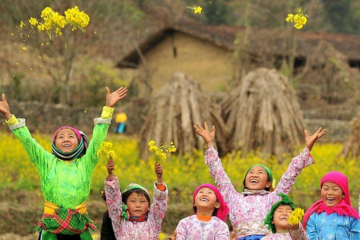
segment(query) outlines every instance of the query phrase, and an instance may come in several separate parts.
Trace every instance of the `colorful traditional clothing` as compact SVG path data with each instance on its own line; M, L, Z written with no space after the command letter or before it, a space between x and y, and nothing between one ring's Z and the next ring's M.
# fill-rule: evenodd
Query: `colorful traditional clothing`
M237 239L248 236L255 235L267 235L271 233L264 224L265 217L274 203L280 200L278 193L283 193L288 194L297 177L301 172L301 170L314 162L307 148L302 151L299 156L295 157L292 161L273 192L269 192L264 190L256 191L250 191L243 193L237 192L223 168L216 149L213 147L209 147L206 151L205 161L209 168L211 174L224 198L228 203L230 210L229 218L236 234Z
M229 240L230 236L229 229L226 223L217 217L213 216L210 221L200 221L196 215L193 215L188 217L181 220L178 225L176 229L177 233L176 240Z
M117 240L157 240L161 229L161 224L166 212L167 206L167 199L168 193L166 185L164 183L165 191L160 191L154 183L153 198L153 203L148 213L146 221L132 221L123 217L122 197L119 187L118 177L117 179L116 175L113 180L105 180L105 190L107 205L108 205L109 215L112 220L113 227L115 234Z
M360 225L359 214L351 205L350 195L347 176L339 172L334 171L326 174L321 180L320 187L326 182L331 182L337 184L342 190L344 197L336 206L329 207L324 203L323 198L314 203L306 212L304 218L304 226L306 226L306 231L310 239L330 240L334 239L352 239L350 240L360 239Z
M79 158L68 161L61 160L54 155L48 152L33 139L28 129L25 125L25 119L9 119L8 123L10 129L20 141L28 155L30 160L36 167L39 173L42 192L46 203L44 215L38 224L38 230L43 229L40 239L56 239L56 234L81 234L81 239L93 239L87 229L95 227L87 214L85 202L90 192L90 187L92 172L99 160L97 152L106 137L111 120L113 108L104 107L102 116L108 116L94 119L95 125L93 132L93 137L87 149L86 154ZM107 110L110 114L104 114Z

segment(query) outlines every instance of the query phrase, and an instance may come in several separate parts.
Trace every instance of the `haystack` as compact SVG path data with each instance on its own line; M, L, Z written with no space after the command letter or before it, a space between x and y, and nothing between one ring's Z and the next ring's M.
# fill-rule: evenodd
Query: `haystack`
M307 59L305 67L299 76L298 87L298 94L307 106L317 106L322 103L325 104L336 104L343 103L353 95L355 80L353 75L351 74L351 70L347 59L343 54L339 52L329 43L322 41L321 40L312 53Z
M350 134L348 140L344 145L342 152L345 158L353 157L358 158L360 157L360 112L359 112L356 117L354 117L350 124Z
M301 110L294 91L289 84L288 79L274 69L260 68L247 74L241 81L237 88L233 90L230 97L222 103L223 117L228 127L232 130L232 134L228 141L228 151L241 149L245 153L259 148L264 155L271 154L281 158L282 153L287 152L292 152L296 146L304 142L304 122Z
M208 122L209 126L214 125L219 129L219 138L224 124L221 118L220 111L212 101L209 96L202 92L201 88L198 82L194 80L182 73L175 73L173 77L154 97L151 101L149 110L143 126L140 133L140 137L139 148L142 159L147 159L149 155L148 144L149 140L155 140L157 145L167 143L173 141L179 153L186 154L191 154L193 149L202 149L204 145L204 141L195 134L194 125L198 123Z

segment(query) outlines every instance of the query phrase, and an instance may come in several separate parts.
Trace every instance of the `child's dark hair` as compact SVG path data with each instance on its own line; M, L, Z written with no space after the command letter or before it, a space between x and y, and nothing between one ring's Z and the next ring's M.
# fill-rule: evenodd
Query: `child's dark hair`
M122 196L122 202L126 204L127 200L127 199L132 193L136 193L136 194L145 196L145 197L147 200L150 207L150 196L143 190L139 188L135 188L135 189L130 190L123 193Z

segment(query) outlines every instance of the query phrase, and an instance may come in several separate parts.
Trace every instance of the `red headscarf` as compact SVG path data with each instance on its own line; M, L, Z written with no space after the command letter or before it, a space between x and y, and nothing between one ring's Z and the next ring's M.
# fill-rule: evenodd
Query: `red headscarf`
M339 185L343 192L344 196L343 200L339 202L336 206L332 207L327 207L322 199L319 200L312 205L306 212L304 216L303 223L304 228L306 228L306 224L310 216L315 212L318 214L325 212L329 215L329 214L336 213L342 215L353 217L359 220L359 214L356 210L352 208L351 204L349 188L348 179L345 175L340 172L333 171L326 174L321 180L321 187L326 182L331 182Z
M195 202L195 198L200 189L205 187L209 188L213 190L216 196L219 203L220 203L220 207L217 210L216 215L217 217L225 222L226 220L226 216L227 216L229 212L229 207L228 209L227 203L223 198L220 192L214 185L206 183L199 186L195 191L193 195L193 206ZM194 207L194 213L196 213L196 207Z

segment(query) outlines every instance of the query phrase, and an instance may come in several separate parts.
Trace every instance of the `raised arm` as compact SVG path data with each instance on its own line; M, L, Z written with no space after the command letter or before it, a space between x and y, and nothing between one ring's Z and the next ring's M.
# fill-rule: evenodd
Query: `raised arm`
M286 171L282 176L275 190L272 194L273 197L276 197L272 200L277 201L278 199L277 194L280 193L288 194L290 192L291 188L295 182L296 177L301 173L302 169L314 163L314 161L310 153L310 152L314 145L316 141L322 137L326 134L326 129L322 129L321 126L311 137L306 129L304 132L306 144L306 147L299 155L292 159L291 163Z
M114 163L112 159L109 159L106 166L107 168L108 176L106 180L105 181L105 189L106 201L109 213L109 217L111 218L114 232L117 239L121 238L120 230L121 232L121 218L120 218L122 211L122 201L121 194L117 177L113 174L114 168L115 168Z
M2 101L0 101L0 111L3 115L5 119L5 120L9 120L11 118L12 114L11 114L9 105L6 99L6 97L4 93L2 95Z
M209 166L209 170L211 175L214 179L222 195L229 205L230 209L231 207L233 198L238 194L231 181L224 170L219 157L218 158L218 153L214 146L215 134L216 129L214 125L210 132L206 121L203 128L200 124L196 124L194 127L197 134L203 138L207 146L207 149L205 155L205 163Z
M164 183L162 178L163 172L163 171L162 167L160 163L155 163L154 171L156 175L157 179L157 180L154 186L153 199L153 203L150 210L150 217L154 220L149 223L154 225L152 227L156 233L159 234L161 230L161 224L165 215L165 213L167 209L167 202L168 192L166 184Z

